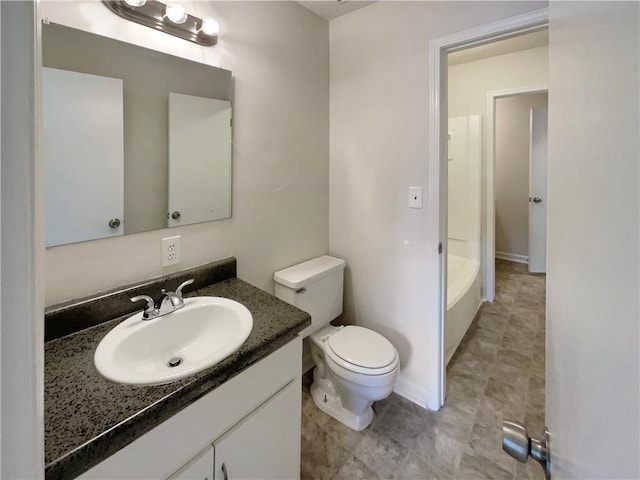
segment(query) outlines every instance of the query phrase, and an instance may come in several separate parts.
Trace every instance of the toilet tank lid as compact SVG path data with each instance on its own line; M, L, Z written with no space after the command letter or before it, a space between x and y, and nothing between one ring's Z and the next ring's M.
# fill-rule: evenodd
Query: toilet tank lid
M274 273L274 280L278 283L291 288L296 289L304 287L316 280L345 267L346 263L344 260L325 255L287 268Z

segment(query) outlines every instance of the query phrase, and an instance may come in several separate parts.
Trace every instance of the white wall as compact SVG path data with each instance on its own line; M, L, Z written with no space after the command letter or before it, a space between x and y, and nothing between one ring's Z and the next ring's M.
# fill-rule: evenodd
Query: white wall
M548 80L548 47L544 46L466 63L454 65L448 68L448 99L449 117L462 116L476 114L486 115L487 92L527 86L545 84Z
M294 2L183 2L187 11L201 17L214 16L221 25L219 44L214 47L202 47L119 18L96 0L83 2L42 2L42 14L52 21L232 70L235 81L232 219L53 248L46 251L46 301L48 305L233 255L238 258L238 277L268 291L273 291L272 273L279 269L328 251L328 213L329 57L328 22ZM161 268L160 238L177 234L182 236L182 263L170 268Z
M482 120L479 115L449 118L448 125L449 144L447 177L448 181L447 221L448 247L447 254L466 258L475 262L480 262L481 222L481 196ZM448 298L453 298L448 290Z
M530 139L530 108L547 108L547 93L537 93L497 98L495 102L495 146L494 155L495 229L495 247L496 253L528 257L529 253L529 161Z
M636 2L550 2L550 44L549 113L547 307L546 422L552 433L553 478L607 478L640 478L640 309L639 305L640 285L640 209L639 205L640 155L640 4ZM599 446L593 450L594 438Z
M391 339L401 355L401 370L396 387L398 392L425 406L429 385L437 384L437 379L429 378L426 347L432 332L427 331L426 324L437 298L434 272L438 267L429 256L438 246L427 242L428 231L437 227L429 223L426 211L407 208L408 186L427 186L428 125L429 41L458 31L545 7L547 2L379 2L330 21L331 69L330 252L348 263L345 287L345 314L349 321L375 329ZM425 190L424 198L428 200L430 192Z

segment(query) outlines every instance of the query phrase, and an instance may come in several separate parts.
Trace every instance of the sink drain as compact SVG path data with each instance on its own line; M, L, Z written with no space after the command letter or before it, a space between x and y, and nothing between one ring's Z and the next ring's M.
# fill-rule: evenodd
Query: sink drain
M168 361L167 365L172 368L175 367L179 366L182 362L184 360L180 357L174 357Z

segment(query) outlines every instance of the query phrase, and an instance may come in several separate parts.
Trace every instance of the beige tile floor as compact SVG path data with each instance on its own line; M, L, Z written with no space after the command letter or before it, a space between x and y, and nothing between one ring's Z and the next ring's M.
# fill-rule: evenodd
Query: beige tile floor
M544 427L544 399L545 277L528 274L524 265L497 260L496 271L497 297L495 303L483 305L447 368L447 388L446 405L438 412L427 411L395 394L373 406L377 415L370 426L362 432L354 432L316 408L309 393L310 376L305 376L303 395L301 478L306 479L475 479L544 479L541 467L531 460L526 464L520 464L501 451L501 426L504 419L523 421L531 433L537 435Z

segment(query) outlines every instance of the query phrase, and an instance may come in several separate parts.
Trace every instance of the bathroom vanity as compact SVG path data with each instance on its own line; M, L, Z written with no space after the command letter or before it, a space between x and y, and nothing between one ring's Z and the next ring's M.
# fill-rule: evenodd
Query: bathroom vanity
M295 339L187 407L79 477L83 479L128 478L214 479L214 470L218 478L299 478L300 460L300 432L301 386L300 377L301 339Z
M219 262L109 293L95 299L88 299L52 308L47 313L47 340L45 347L45 475L47 479L88 478L173 478L298 478L300 469L301 339L297 334L311 323L309 315L235 277L235 258ZM162 288L173 288L187 277L195 277L194 290L185 296L219 296L239 301L252 312L254 323L250 336L238 351L221 362L197 374L166 385L150 386L121 385L108 381L97 372L93 362L94 351L101 339L116 325L131 315L128 297L142 292L157 293ZM71 324L92 327L70 333Z

